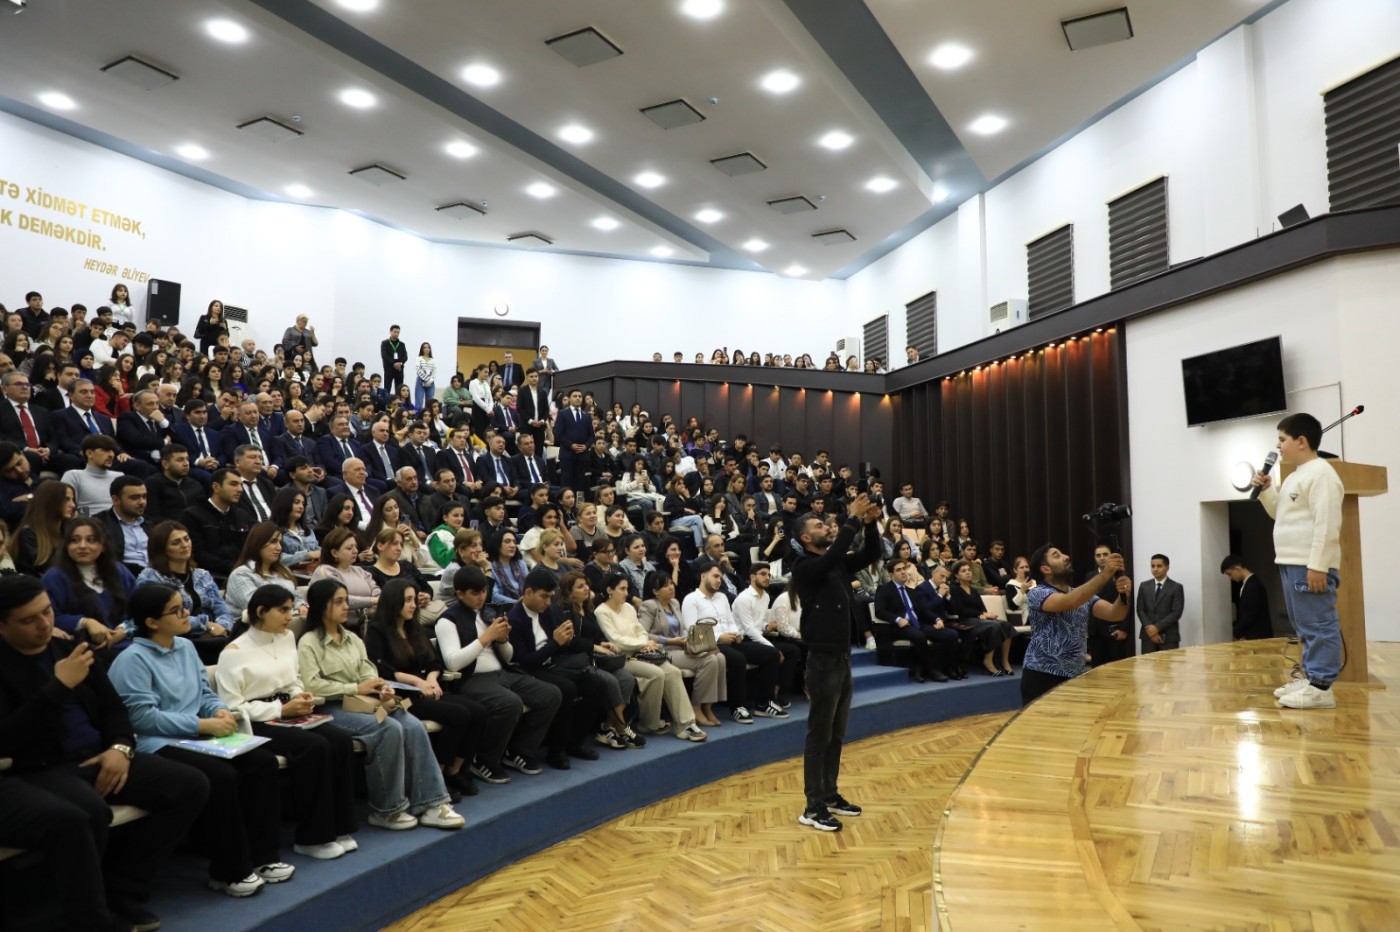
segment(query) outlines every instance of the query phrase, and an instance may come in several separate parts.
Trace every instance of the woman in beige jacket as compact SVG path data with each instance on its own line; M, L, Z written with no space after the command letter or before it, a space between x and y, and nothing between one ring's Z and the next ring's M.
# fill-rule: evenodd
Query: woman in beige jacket
M668 651L672 665L680 669L693 671L692 706L696 721L703 725L715 727L721 724L711 708L714 702L727 701L726 658L717 650L698 656L688 654L685 647L685 637L681 627L681 604L676 598L676 583L669 574L654 571L648 578L643 592L645 599L639 611L640 624L654 640Z

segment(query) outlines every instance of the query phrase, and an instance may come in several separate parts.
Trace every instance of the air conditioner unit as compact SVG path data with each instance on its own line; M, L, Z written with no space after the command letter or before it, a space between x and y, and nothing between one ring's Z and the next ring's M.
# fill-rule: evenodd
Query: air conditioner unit
M841 360L843 367L849 355L855 355L863 363L861 355L861 336L848 336L836 339L834 350Z
M242 308L225 305L224 310L224 318L228 326L230 346L240 346L243 340L251 336L251 329L248 323L248 311Z
M1028 318L1028 305L1025 299L1009 299L990 307L989 322L994 330L999 331L1025 323Z

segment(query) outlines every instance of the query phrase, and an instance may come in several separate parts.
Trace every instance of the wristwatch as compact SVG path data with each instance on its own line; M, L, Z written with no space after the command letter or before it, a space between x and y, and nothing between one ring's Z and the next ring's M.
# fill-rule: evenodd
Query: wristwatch
M114 750L124 755L129 760L134 759L135 751L133 747L125 744L118 743L110 746L108 750Z

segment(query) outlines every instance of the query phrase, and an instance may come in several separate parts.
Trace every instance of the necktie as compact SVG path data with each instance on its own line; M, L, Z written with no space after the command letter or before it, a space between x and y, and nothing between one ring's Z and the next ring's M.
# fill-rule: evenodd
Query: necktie
M905 615L906 619L912 624L917 624L918 620L909 597L907 588L903 586L899 586L900 595L904 605L906 614Z
M363 512L364 520L368 520L373 510L372 506L369 501L363 487L359 491L359 496Z
M208 457L208 450L203 427L196 427L196 436L201 458Z
M538 483L542 481L539 474L536 461L534 459L532 455L526 458L529 465L532 481Z
M264 521L267 517L267 511L257 490L255 484L250 483L249 490L249 499L258 521Z
M495 467L497 482L501 485L508 485L507 480L504 472L501 458L493 456L493 460Z
M378 449L386 478L393 476L393 470L385 447L381 444L377 444Z
M1162 591L1162 583L1158 582L1156 585L1156 589L1154 598L1159 601Z
M84 414L86 424L87 424L90 433L95 434L100 432L92 416L91 411L89 411Z
M468 458L464 452L458 451L458 455L460 460L463 472L463 477L464 481L469 483L475 481L473 476Z
M255 428L247 428L250 444L261 451L262 447L257 429Z
M504 417L507 430L514 428L513 417L511 410L508 406L503 406Z
M19 405L18 408L20 419L25 437L27 446L36 449L40 447L40 441L33 421L27 409L27 405Z
M148 418L146 422L151 433L158 434L159 430L155 421Z
M352 458L353 454L349 446L348 442L342 439L340 443L345 458Z

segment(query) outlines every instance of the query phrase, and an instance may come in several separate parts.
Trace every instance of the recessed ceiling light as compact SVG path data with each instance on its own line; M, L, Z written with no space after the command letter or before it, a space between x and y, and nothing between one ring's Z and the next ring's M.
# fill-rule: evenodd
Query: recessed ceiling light
M801 82L797 75L784 69L780 69L769 73L761 79L760 86L768 92L776 94L786 94L796 89Z
M343 8L349 11L358 13L371 12L378 8L380 4L380 0L338 0L339 5Z
M603 231L611 231L616 229L621 225L618 220L610 216L601 216L591 221L591 225L596 229Z
M717 222L725 217L723 213L714 209L702 209L693 216L699 222L709 224Z
M501 82L501 74L496 68L482 63L474 63L464 67L460 76L468 83L478 87L492 87Z
M701 20L712 19L724 11L724 0L684 0L681 5L681 12L690 17Z
M769 248L769 243L757 238L752 238L742 244L742 248L748 251L756 253L764 251Z
M232 44L239 44L245 42L250 37L247 29L239 23L226 19L213 19L205 23L206 32L213 38L219 41Z
M783 274L792 277L799 277L807 274L809 270L801 265L794 263L783 270Z
M818 139L818 145L833 151L843 150L851 146L855 138L843 131L835 130L825 134Z
M209 157L209 153L206 149L199 145L191 143L187 143L176 147L175 152L182 158L196 161L205 159Z
M311 197L314 192L304 184L294 183L284 187L284 192L289 196L296 198L303 199Z
M964 46L954 43L945 43L934 49L928 59L930 64L944 70L955 70L968 63L974 56L972 50Z
M934 203L942 203L950 197L950 193L945 187L941 186L935 186L932 192L932 199Z
M972 132L982 135L992 135L998 133L1008 125L1008 121L1003 117L993 114L987 114L978 118L968 125Z
M351 88L343 91L338 95L341 102L348 106L358 109L366 109L374 106L377 102L377 98L371 93L365 90L356 88Z
M558 132L559 137L565 141L574 144L585 144L591 141L594 137L593 131L581 125L571 124L561 128Z
M673 255L675 250L670 247L662 245L654 247L650 250L650 254L658 258L667 258Z
M45 92L39 94L37 98L43 105L52 109L59 110L71 110L77 107L76 102L69 96L60 92Z
M650 171L646 171L635 176L634 181L637 185L646 188L656 188L665 184L667 179L663 176L655 172Z
M553 186L542 181L538 181L531 184L525 189L527 194L538 199L547 199L553 196L557 193L557 189Z
M461 159L469 158L477 154L478 150L475 146L467 142L458 140L447 143L444 147L444 151L451 156Z
M869 190L876 193L884 193L894 189L899 184L895 180L885 176L878 176L871 179L866 183L865 187Z

